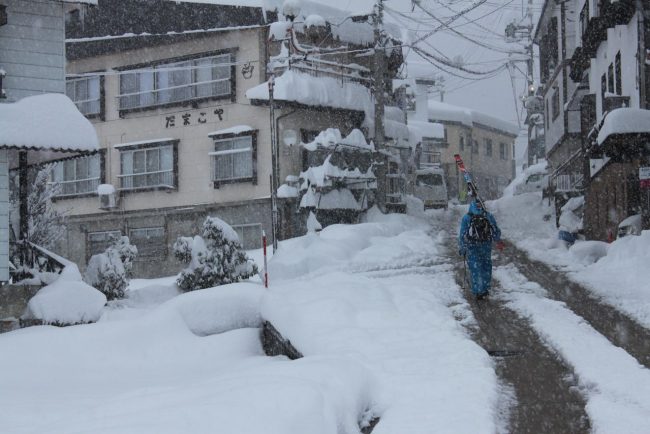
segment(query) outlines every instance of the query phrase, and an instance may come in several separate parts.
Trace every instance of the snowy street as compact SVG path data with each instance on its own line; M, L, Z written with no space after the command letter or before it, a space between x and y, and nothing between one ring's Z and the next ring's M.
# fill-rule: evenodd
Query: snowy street
M41 325L0 335L3 356L0 362L0 416L6 433L168 433L189 432L286 433L505 432L646 432L649 420L648 329L603 302L551 265L542 265L514 245L527 246L526 238L516 230L507 213L515 211L503 201L492 204L509 244L504 253L494 253L493 291L489 300L476 302L463 287L463 264L456 252L455 230L463 210L459 207L412 216L370 213L365 224L335 226L284 242L270 262L271 287L266 291L256 277L245 282L178 295L172 279L134 280L125 300L108 304L99 323L62 328ZM265 357L260 340L261 321L267 321L304 356L293 361L284 356ZM540 200L533 194L516 200ZM539 237L538 244L550 241Z

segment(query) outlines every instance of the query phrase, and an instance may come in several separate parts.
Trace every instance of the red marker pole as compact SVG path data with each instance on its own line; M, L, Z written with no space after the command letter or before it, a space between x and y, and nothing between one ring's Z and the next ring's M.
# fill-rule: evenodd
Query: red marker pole
M263 231L262 234L263 249L264 261L264 284L265 288L268 288L268 283L267 262L267 241L265 231Z

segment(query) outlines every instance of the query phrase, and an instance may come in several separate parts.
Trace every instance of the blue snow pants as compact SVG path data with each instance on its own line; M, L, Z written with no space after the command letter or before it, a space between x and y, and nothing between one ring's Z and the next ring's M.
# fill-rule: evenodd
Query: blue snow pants
M467 246L467 260L471 278L471 289L473 294L482 294L490 290L491 283L492 269L491 253L492 247L491 242L485 242L481 243L473 244Z

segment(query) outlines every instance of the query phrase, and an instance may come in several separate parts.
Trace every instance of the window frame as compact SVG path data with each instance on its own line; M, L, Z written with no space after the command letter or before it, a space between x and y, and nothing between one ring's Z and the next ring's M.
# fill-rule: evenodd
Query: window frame
M239 133L217 134L210 134L209 136L213 141L213 147L215 150L208 153L210 157L211 169L210 174L213 186L216 190L222 185L237 183L251 183L257 185L257 145L258 130L249 130ZM231 155L235 153L242 153L245 151L233 152L227 150L221 151L216 150L217 143L231 141L243 137L250 137L251 141L250 149L251 157L251 175L239 177L216 179L216 159L220 156Z
M153 226L149 227L133 227L128 229L129 241L138 248L138 254L137 258L147 258L145 259L163 258L167 256L168 250L167 230L166 230L165 226ZM138 245L138 242L144 240L144 238L133 237L137 231L145 231L145 232L157 230L161 230L162 234L160 237L161 242L160 244L156 243L153 247L150 246Z
M188 106L197 107L199 102L229 99L232 102L236 102L236 60L237 48L232 48L221 50L211 51L188 56L175 57L157 61L131 65L121 68L116 68L120 73L117 100L118 109L120 116L128 113L174 106ZM228 82L230 87L229 92L217 95L197 96L197 89L203 82L197 80L197 65L190 65L190 84L181 85L178 89L187 88L192 89L192 97L183 99L160 102L159 96L162 91L171 90L173 94L173 88L158 88L159 82L159 74L165 70L165 66L188 62L192 63L222 56L229 56L223 67L229 67L229 77L221 79L215 79L210 83ZM146 72L151 72L151 88L141 92L141 79L137 75L137 92L123 92L123 78L130 74L142 74ZM123 107L122 99L131 96L140 96L152 94L153 102L144 105L140 103L134 107ZM218 63L213 66L213 73L219 67ZM164 71L169 74L175 71Z
M560 109L560 91L558 86L554 85L552 89L553 89L553 94L551 97L551 120L554 121L558 118L561 110Z
M492 146L493 144L492 139L488 138L485 138L485 156L490 157L492 156Z
M67 180L60 181L60 180L55 179L56 166L52 171L50 178L50 182L54 184L77 183L86 181L97 180L97 187L101 184L105 183L105 154L106 150L102 149L97 152L92 154L53 160L52 163L59 164L65 164L70 161L75 161L84 158L88 158L99 157L99 176L97 177L81 179ZM97 196L97 188L95 187L94 189L86 191L66 194L59 194L52 197L53 201L96 196ZM75 168L75 177L76 175L76 166Z
M77 108L86 118L91 119L98 118L104 121L105 117L105 91L104 76L98 73L102 71L96 71L90 74L82 77L66 77L66 89L65 94L70 98ZM76 83L84 81L87 83L93 79L97 79L98 91L98 95L97 99L77 100L76 95ZM89 103L97 101L98 107L98 112L87 113L80 107L80 103ZM74 95L70 95L68 91L68 84L73 84ZM89 89L88 92L90 94Z
M110 242L100 251L93 253L91 246L91 236L99 234L105 234L103 235L114 234L119 234L116 236L120 237L123 236L121 229L111 229L113 230L90 231L86 233L86 243L85 247L86 255L86 262L94 255L103 253L110 244ZM95 244L99 244L97 241ZM110 241L108 240L103 242Z
M134 145L122 146L118 146L120 168L118 191L126 193L131 192L153 191L160 190L178 190L179 186L178 165L178 149L179 139L172 139L174 140L157 141ZM146 171L147 162L147 152L154 150L160 151L160 149L170 147L172 151L172 165L171 169L152 171ZM163 184L138 186L136 187L124 187L123 180L130 176L149 176L161 173L171 172L172 180L172 185ZM145 152L145 157L144 162L145 172L133 172L133 156L131 164L131 173L124 173L124 160L123 156L127 153ZM161 159L159 153L158 161L160 166Z
M262 236L263 228L261 223L248 223L244 224L230 225L237 234L239 238L240 243L244 250L251 250L258 249L262 247L262 242L261 238ZM252 247L244 245L244 235L243 230L247 228L253 228L255 227L259 228L258 244ZM242 228L242 232L240 235L239 229Z
M508 151L507 144L503 142L500 142L499 145L500 159L503 160L507 160L508 158Z

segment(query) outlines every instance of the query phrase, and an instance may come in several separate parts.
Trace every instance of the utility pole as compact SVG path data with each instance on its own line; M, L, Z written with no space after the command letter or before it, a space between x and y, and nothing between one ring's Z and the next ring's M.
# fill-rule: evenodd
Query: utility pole
M374 37L374 50L375 66L372 89L375 97L374 136L374 142L376 150L382 150L385 146L384 113L384 94L385 86L384 82L385 70L385 54L383 40L383 0L376 0L373 13ZM383 164L378 171L384 173L378 173L377 179L382 180L377 183L377 202L380 209L385 209L387 187L386 182L387 164Z
M272 158L271 189L272 221L273 251L275 253L278 248L278 228L279 222L277 198L277 191L279 187L279 162L277 145L276 123L274 97L274 77L272 74L268 81L269 91L270 121L271 147L272 153Z

